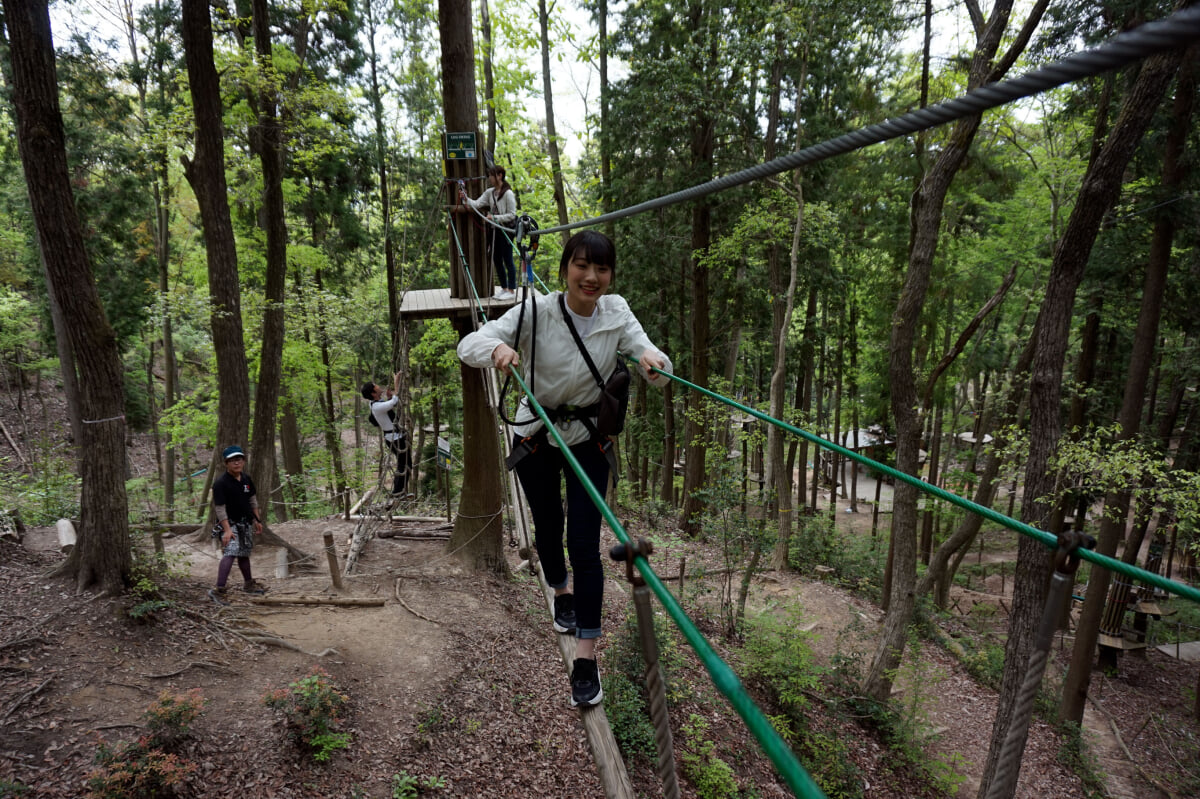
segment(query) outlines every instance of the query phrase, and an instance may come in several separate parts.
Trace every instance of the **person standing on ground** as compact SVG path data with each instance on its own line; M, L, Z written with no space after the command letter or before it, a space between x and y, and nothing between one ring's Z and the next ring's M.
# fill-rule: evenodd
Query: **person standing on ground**
M401 373L395 372L392 387L388 389L369 381L362 386L361 394L370 404L370 419L375 426L379 427L384 436L385 445L398 458L392 488L392 495L401 497L405 492L408 474L412 468L412 460L407 433L396 424L397 416L395 409L399 401L399 388Z
M670 359L653 345L623 297L607 294L615 275L616 259L614 243L597 231L582 231L568 241L561 256L559 276L567 290L529 299L461 340L457 352L463 363L478 368L493 366L506 373L524 360L532 394L544 409L590 481L603 496L609 479L608 438L594 431L600 390L570 330L573 326L600 375L612 375L621 351L639 359L641 375L655 386L668 380L651 369L672 372ZM554 630L577 636L577 647L571 675L571 706L596 705L603 697L596 659L596 644L600 635L604 576L599 549L601 514L562 452L532 410L528 398L522 398L514 425L513 452L526 451L514 466L534 519L536 548L548 583L554 590ZM563 482L566 486L566 546L574 581L574 595L568 588L568 573L563 550ZM536 324L521 323L522 313L536 319Z
M515 267L510 239L497 225L510 228L516 220L516 199L506 179L506 169L497 165L487 169L487 177L490 185L478 199L469 198L464 189L460 189L460 201L477 210L487 210L486 218L495 224L489 226L488 242L492 261L500 286L492 297L502 300L513 299L517 285Z
M244 579L243 590L247 593L261 595L266 593L266 587L252 578L250 555L253 547L255 534L261 534L262 525L254 482L244 471L247 456L240 447L233 445L223 451L226 473L214 481L212 489L213 502L217 521L213 534L221 539L222 557L219 565L216 587L208 591L209 597L221 604L228 604L226 583L235 560Z

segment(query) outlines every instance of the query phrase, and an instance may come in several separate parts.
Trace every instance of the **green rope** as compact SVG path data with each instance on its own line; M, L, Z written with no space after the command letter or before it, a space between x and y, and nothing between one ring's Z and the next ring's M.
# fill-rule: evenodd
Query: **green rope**
M654 371L692 389L857 462L871 467L939 498L1024 535L1034 538L1051 550L1057 549L1057 538L1053 535L1011 518L994 510L930 484L920 479L821 438L809 432L774 418L749 406L742 404L659 369ZM1108 556L1090 550L1079 549L1081 557L1095 564L1196 602L1200 604L1200 590L1174 581ZM635 359L626 356L631 362Z
M728 700L796 796L802 799L825 799L825 795L809 775L763 713L750 697L736 675L716 653L654 572L645 557L635 556L634 564L705 666L715 686ZM560 451L619 540L627 545L631 543L629 536L596 488L591 482L538 401L531 394L517 370L511 369L511 373L527 396L531 405L549 433L556 441Z
M471 288L472 295L482 324L487 322L487 316L482 304L477 288L474 283L462 245L458 235L456 227L451 218L448 225L453 235L463 271Z

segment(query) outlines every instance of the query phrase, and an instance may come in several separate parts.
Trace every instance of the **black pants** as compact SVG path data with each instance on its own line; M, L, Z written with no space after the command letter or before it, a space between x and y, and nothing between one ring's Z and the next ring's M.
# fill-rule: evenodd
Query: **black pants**
M389 440L385 435L385 442L388 448L397 458L397 462L392 490L396 494L404 494L408 477L412 470L412 457L406 433L400 432L399 437L394 440Z
M569 581L563 550L564 519L562 497L564 479L566 487L566 548L574 578L575 605L579 638L599 637L604 576L599 548L601 514L559 449L543 440L537 448L518 463L515 469L527 499L534 522L536 547L548 585L556 588L565 587ZM607 458L596 442L584 442L570 448L588 478L603 497L606 490L609 470ZM519 436L514 438L514 448L521 441Z

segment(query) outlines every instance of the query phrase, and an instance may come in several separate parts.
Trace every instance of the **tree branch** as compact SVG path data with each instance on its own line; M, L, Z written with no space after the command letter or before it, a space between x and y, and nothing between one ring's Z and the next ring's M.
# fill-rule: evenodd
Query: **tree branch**
M963 350L970 339L984 320L1002 301L1015 279L1017 267L1015 262L994 295L982 306L975 316L962 332L952 348L948 351L934 368L930 375L926 385L922 400L922 409L929 409L931 396L936 383L944 372Z
M999 80L1006 74L1026 47L1048 6L1049 0L1038 0L1012 44L1007 51L996 64L986 80L990 83ZM974 5L968 2L968 6Z

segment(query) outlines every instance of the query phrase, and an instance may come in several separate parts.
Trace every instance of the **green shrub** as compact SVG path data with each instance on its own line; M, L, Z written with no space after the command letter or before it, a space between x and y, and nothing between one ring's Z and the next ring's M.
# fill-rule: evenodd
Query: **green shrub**
M802 632L803 616L799 609L791 607L784 616L768 612L747 620L743 650L747 674L757 679L762 686L773 695L799 728L803 727L803 713L808 703L807 694L820 688L821 671L815 664L808 633Z
M858 769L850 755L849 749L844 740L821 732L807 731L804 737L803 745L804 755L803 762L813 778L829 799L860 799L862 795L862 779Z
M335 731L341 720L339 714L348 702L348 697L339 691L328 674L319 667L314 667L310 674L282 688L275 689L263 697L264 704L283 714L290 739L310 752L317 762L326 762L335 750L348 748L351 740L350 734Z
M113 746L101 743L96 756L97 768L88 775L88 799L160 799L174 795L174 789L182 785L197 768L195 764L175 754L169 754L151 745L151 736L144 736L133 743L121 742Z
M20 783L0 778L0 799L15 799L24 795L32 789Z
M685 776L692 782L699 799L725 799L738 796L738 786L733 769L728 763L715 754L716 743L705 738L709 727L702 717L692 714L682 729L687 748L681 754L680 758Z
M617 744L626 759L642 756L652 760L657 757L654 729L649 717L649 712L642 687L631 680L623 671L606 671L602 676L605 709Z

